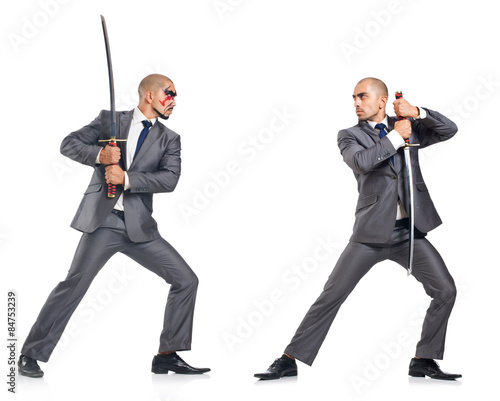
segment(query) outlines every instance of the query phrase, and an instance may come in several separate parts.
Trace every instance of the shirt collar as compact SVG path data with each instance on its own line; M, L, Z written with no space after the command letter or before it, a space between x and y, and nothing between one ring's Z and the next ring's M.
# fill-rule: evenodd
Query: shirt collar
M144 120L148 120L153 124L151 125L155 125L157 118L152 119L150 120L145 117L138 107L136 107L134 108L133 117L133 124L143 123L141 122Z
M386 124L385 125L387 128L388 126L388 118L386 114L384 118L380 123ZM372 121L368 121L368 123L369 123L371 127L375 129L375 126L379 123Z

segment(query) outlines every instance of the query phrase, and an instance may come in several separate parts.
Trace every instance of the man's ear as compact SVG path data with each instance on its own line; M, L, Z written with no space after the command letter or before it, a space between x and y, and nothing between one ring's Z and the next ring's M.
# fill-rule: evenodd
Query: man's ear
M153 101L153 96L152 91L146 91L145 96L145 101L149 104L151 104Z
M379 99L379 109L385 109L388 99L388 97L386 96L381 96Z

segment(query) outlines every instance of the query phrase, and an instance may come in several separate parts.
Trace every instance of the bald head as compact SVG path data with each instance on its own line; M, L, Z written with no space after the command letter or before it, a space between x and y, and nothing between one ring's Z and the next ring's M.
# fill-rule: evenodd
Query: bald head
M358 84L366 84L371 87L372 90L379 96L388 96L388 91L387 87L384 82L379 79L371 77L367 77L359 81Z
M143 99L147 91L155 92L168 86L168 85L173 83L169 78L163 75L159 74L152 74L145 77L140 83L138 88L139 98Z
M147 119L153 119L159 117L163 119L168 119L173 110L176 105L175 98L177 94L174 84L168 77L160 74L152 74L145 77L138 86L139 98L139 103L138 107Z
M357 116L360 121L372 121L379 122L383 120L385 116L385 109L388 99L388 93L386 85L381 80L371 77L360 80L354 89L353 98Z

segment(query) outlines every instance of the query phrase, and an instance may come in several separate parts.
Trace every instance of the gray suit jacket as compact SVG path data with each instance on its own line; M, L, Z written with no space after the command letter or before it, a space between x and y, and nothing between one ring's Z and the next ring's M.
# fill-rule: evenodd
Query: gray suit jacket
M122 151L122 157L119 164L128 174L131 186L130 190L125 191L124 196L125 221L129 238L134 242L143 242L152 240L160 236L156 221L152 218L153 206L153 193L174 191L181 172L180 143L180 136L158 121L150 130L138 153L130 166L126 166L126 142L117 142ZM119 197L123 192L123 186L117 184L117 190L115 198L107 198L107 185L104 177L105 165L94 163L100 150L106 143L97 140L110 138L110 112L103 110L96 119L86 126L70 134L62 141L61 148L62 154L76 161L94 167L94 173L71 225L75 229L88 233L95 231L111 212ZM117 139L127 139L133 115L133 111L117 112L116 131Z
M351 240L358 242L380 244L386 243L390 238L395 226L398 197L402 200L404 208L408 211L408 196L405 183L406 177L403 148L396 150L387 137L380 139L377 131L364 121L360 121L357 125L340 131L338 135L338 145L344 160L353 171L358 184L359 195L355 215L355 223ZM417 148L410 148L413 173L413 183L415 226L420 232L427 233L442 223L431 199L420 169ZM428 116L424 119L411 119L412 130L411 143L420 143L420 149L451 138L457 131L457 126L450 120L436 111L426 109ZM393 129L396 117L388 117L389 131ZM394 165L390 161L390 157L394 155Z

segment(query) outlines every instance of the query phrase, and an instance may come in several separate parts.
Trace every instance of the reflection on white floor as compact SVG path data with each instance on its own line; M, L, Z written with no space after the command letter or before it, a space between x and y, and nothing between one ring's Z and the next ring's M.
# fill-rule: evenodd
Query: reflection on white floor
M148 372L148 364L142 365L143 361L132 364L121 357L113 358L104 358L89 367L87 357L76 358L74 366L64 366L63 361L59 360L49 364L42 364L42 368L45 372L45 378L33 379L18 377L19 392L16 396L16 400L86 400L93 399L100 400L183 401L214 400L273 400L277 399L298 400L308 400L314 393L314 399L369 400L385 399L390 400L452 399L456 400L487 399L485 383L492 383L494 379L485 377L462 371L463 366L456 366L453 370L463 372L465 377L457 381L442 381L407 377L406 372L406 360L399 359L395 361L394 366L383 373L360 391L354 387L350 377L353 373L345 369L350 365L341 361L345 355L338 355L338 361L329 361L325 357L311 368L299 363L299 376L270 381L263 381L253 378L253 372L262 371L261 354L253 358L242 359L237 363L226 364L218 358L212 358L212 363L199 363L199 366L211 366L213 371L203 375L180 375L176 374L156 375ZM200 358L200 354L184 352L183 357L188 361L198 359L206 359L207 353Z

